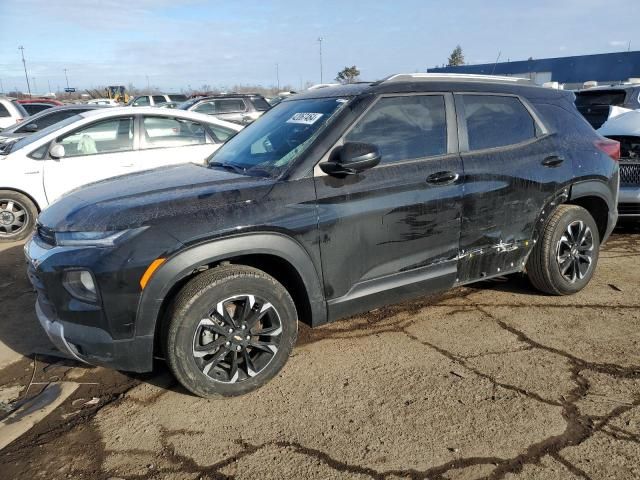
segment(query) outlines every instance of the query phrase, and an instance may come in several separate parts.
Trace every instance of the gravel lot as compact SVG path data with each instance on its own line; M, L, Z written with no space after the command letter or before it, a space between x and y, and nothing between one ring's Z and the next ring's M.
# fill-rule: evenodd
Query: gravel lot
M22 404L0 425L0 438L30 422L35 425L0 451L0 470L3 478L256 479L306 478L405 479L640 479L640 232L627 229L615 233L603 251L596 277L585 291L569 298L537 295L520 275L455 290L444 295L386 308L314 330L303 327L297 348L281 375L259 391L234 399L204 400L191 396L176 384L161 363L153 375L128 375L99 368L88 368L50 355L50 346L35 318L32 293L24 273L21 244L0 245L0 418ZM33 417L40 407L52 412L42 419Z

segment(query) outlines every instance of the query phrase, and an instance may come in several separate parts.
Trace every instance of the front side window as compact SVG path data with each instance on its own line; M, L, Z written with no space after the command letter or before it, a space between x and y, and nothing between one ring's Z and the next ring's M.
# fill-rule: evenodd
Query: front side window
M134 101L133 106L146 106L150 105L149 98L148 96L144 96L140 97Z
M409 95L411 96L383 97L370 109L345 138L345 142L362 142L376 145L381 153L381 162L386 163L447 154L447 134L445 104L444 96L438 95Z
M213 102L208 101L202 103L198 105L194 108L194 111L200 113L212 115L212 114L216 113L216 110Z
M259 121L242 130L234 136L209 158L211 167L227 168L250 175L276 177L298 159L335 115L348 103L348 99L336 98L319 98L282 102L264 114Z
M532 139L536 137L536 125L534 119L519 99L515 97L491 95L462 95L464 106L468 138L469 150L476 150L500 147L517 144Z
M107 120L95 123L58 139L58 143L62 144L65 148L65 157L69 157L129 151L133 150L133 117L126 117Z
M143 120L143 132L144 136L143 145L144 148L164 148L203 144L207 141L206 131L202 124L184 119L168 117L145 116Z

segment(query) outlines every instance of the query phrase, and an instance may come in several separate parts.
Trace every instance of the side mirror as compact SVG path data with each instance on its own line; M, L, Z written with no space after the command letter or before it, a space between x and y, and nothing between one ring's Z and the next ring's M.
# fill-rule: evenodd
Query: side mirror
M50 148L49 153L49 155L54 159L59 159L64 157L65 155L65 149L63 145L61 144L55 144Z
M380 163L381 156L377 147L372 144L357 142L348 142L343 145L335 149L330 156L330 160L319 164L322 171L328 175L339 176L353 175L374 167Z
M34 123L30 123L24 127L24 131L29 132L37 132L38 130L38 125Z

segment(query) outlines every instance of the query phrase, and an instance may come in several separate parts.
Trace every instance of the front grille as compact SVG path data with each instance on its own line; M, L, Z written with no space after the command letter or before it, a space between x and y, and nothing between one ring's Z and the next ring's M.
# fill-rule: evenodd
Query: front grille
M620 185L627 185L640 186L640 163L620 163Z
M55 234L52 230L48 228L38 224L37 229L37 235L39 240L46 245L51 246L55 246L56 244Z
M618 211L619 215L640 215L640 203L618 203Z

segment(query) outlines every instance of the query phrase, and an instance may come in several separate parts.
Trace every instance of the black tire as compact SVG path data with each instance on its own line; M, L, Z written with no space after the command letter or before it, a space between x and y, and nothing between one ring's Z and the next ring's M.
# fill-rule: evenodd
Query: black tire
M24 239L30 235L34 229L38 213L37 207L28 197L20 193L10 190L0 190L0 242L18 241Z
M553 295L570 295L582 290L591 280L597 264L600 245L599 233L596 223L588 211L581 207L573 205L560 205L547 220L543 231L532 251L526 266L526 270L530 281L535 288L545 293ZM581 225L585 227L585 236L578 232ZM590 257L590 262L586 262L586 257ZM580 237L573 241L573 236ZM568 230L571 225L571 235Z
M297 336L297 315L294 303L286 289L271 276L255 268L239 265L225 265L203 272L186 284L175 298L169 311L165 350L168 365L179 382L192 393L201 397L228 396L240 395L259 388L275 376L284 366L294 346ZM277 341L277 345L265 347L267 343ZM227 333L227 327L234 329L234 333ZM221 313L218 304L224 301ZM248 313L244 322L245 306ZM217 346L217 350L212 350L209 346ZM242 324L246 329L240 332Z

